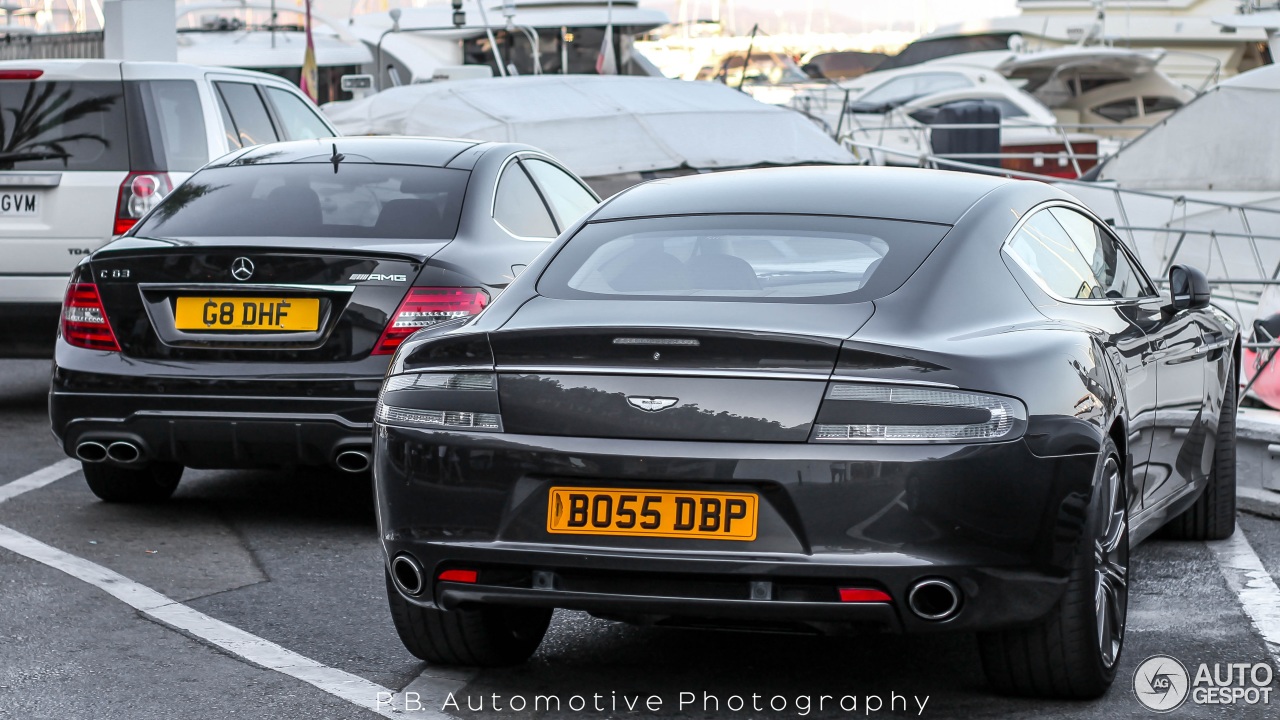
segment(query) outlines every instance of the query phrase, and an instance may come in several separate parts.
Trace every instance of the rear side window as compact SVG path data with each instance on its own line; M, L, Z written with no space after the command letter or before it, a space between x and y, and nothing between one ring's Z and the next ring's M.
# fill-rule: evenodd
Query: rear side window
M266 92L272 103L283 127L287 139L296 140L333 137L333 133L317 115L310 105L301 97L289 91L274 87L265 87Z
M1091 267L1066 230L1049 210L1042 210L1033 215L1007 244L1007 251L1051 293L1063 298L1086 299L1095 299L1104 297Z
M1091 268L1099 290L1093 294L1110 299L1135 298L1154 296L1155 292L1135 266L1127 254L1112 236L1091 219L1075 211L1062 207L1054 207L1049 210L1067 232Z
M135 235L160 238L203 237L313 237L413 239L451 239L456 233L469 172L462 170L415 166L343 162L336 174L326 156L315 161L207 168L195 175L169 195L137 229Z
M547 296L572 299L633 297L639 299L687 299L799 302L858 302L877 299L900 286L944 237L947 227L912 222L829 217L772 215L733 215L729 216L686 216L593 223L586 226L558 253L539 281L538 291Z
M504 170L498 184L493 217L514 236L529 238L555 238L558 233L548 209L538 191L518 162L511 162Z
M545 161L529 158L520 161L537 182L552 209L559 228L564 230L596 207L599 203L598 199L577 180L559 167Z
M219 82L215 84L236 131L237 139L242 147L273 142L279 139L269 114L256 87L252 84L233 82Z
M208 142L202 102L195 82L190 80L152 80L126 83L129 90L131 154L134 168L148 170L195 171L209 160Z
M7 81L0 81L0 170L120 171L129 169L129 157L124 86L120 81Z

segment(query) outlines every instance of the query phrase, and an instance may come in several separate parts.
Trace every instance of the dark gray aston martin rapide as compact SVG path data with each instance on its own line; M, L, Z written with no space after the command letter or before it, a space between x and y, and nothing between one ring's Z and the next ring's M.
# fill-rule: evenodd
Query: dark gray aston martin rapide
M374 470L392 616L406 648L430 662L487 665L521 662L537 648L555 607L626 621L821 631L977 631L988 678L1000 692L1076 698L1100 696L1113 680L1124 637L1131 545L1159 530L1180 538L1222 538L1234 530L1234 428L1239 339L1236 323L1209 304L1209 287L1199 271L1174 266L1163 294L1109 227L1071 197L1045 184L909 169L807 168L736 172L651 182L620 194L571 228L481 314L417 333L400 347L392 361L375 416Z

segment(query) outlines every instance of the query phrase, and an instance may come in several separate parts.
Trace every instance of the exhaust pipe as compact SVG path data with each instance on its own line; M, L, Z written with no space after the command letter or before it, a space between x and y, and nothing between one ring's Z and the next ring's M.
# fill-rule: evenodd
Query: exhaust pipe
M422 567L411 555L402 554L395 557L391 563L392 577L399 590L409 596L418 596L424 589L425 585Z
M107 459L108 455L108 451L107 447L100 443L92 441L84 441L75 447L75 457L85 463L98 463Z
M112 443L106 447L106 457L112 461L121 464L132 464L137 462L142 459L142 452L140 448L132 442L126 441L118 441Z
M910 588L908 596L908 605L912 612L922 619L933 621L942 621L951 618L958 612L961 602L961 593L955 584L948 580L933 578L919 581Z
M338 453L335 459L335 463L339 469L349 473L361 473L366 471L370 468L371 460L369 453L365 451L349 450Z

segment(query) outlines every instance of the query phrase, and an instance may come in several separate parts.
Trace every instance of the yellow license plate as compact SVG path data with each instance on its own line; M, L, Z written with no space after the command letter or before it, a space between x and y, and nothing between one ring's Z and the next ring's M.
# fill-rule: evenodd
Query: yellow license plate
M319 323L319 300L315 298L221 297L179 297L176 304L175 327L180 330L309 331L317 331Z
M552 487L550 491L547 524L547 532L559 534L606 535L751 541L756 539L758 498L755 494L668 491L664 490L621 490L586 488Z

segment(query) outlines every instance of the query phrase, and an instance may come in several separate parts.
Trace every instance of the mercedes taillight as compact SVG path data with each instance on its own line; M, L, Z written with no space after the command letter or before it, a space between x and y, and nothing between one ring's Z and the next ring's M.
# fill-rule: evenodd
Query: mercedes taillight
M440 287L415 287L410 290L389 322L373 351L374 355L391 355L401 343L416 331L458 318L478 314L488 305L489 296L483 289L475 288Z
M119 352L120 347L108 320L96 285L92 283L71 282L68 286L64 300L61 319L61 331L63 339L72 346L95 350Z

